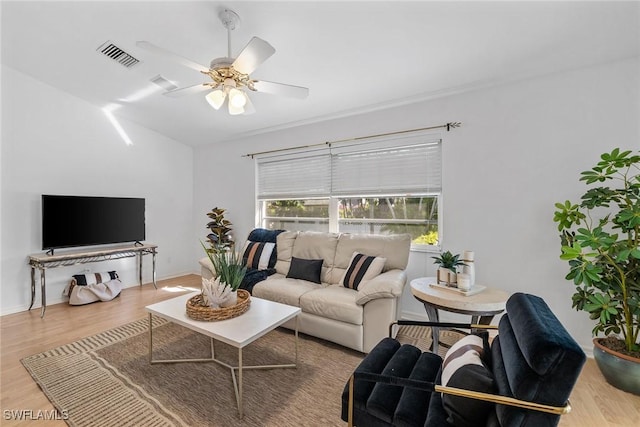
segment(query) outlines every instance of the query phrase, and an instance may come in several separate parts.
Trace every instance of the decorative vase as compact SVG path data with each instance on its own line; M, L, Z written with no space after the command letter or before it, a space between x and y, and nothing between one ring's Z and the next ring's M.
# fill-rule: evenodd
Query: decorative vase
M475 256L473 251L463 251L463 257L462 261L466 264L462 267L462 272L469 275L470 288L475 285L475 273L474 256Z
M612 350L600 343L601 338L593 338L594 348L594 357L600 370L608 383L617 388L640 396L640 359L635 358Z

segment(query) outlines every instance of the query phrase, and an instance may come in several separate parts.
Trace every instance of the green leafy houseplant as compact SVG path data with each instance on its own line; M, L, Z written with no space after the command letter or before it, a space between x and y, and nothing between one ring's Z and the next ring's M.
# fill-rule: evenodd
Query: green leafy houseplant
M209 251L201 241L202 246L210 260L213 266L215 274L215 278L218 279L220 283L225 285L224 288L229 287L232 291L236 291L239 287L246 273L246 266L244 265L242 255L233 251L221 252L219 251L215 252Z
M561 234L561 259L568 261L570 269L565 279L573 281L576 291L572 297L574 309L587 311L596 324L592 331L595 337L600 331L606 335L616 334L623 341L626 353L636 358L640 357L640 346L638 341L640 326L640 152L615 150L610 153L604 153L595 167L581 173L580 181L584 181L590 187L577 204L572 202L556 203L554 219Z
M431 257L435 260L434 263L439 265L441 269L442 268L448 269L454 273L456 273L457 267L467 265L463 261L458 258L460 258L460 254L453 255L450 251L447 251L442 253L440 257Z
M232 229L231 227L232 223L228 220L224 218L225 209L216 207L210 212L206 214L210 219L206 226L211 231L207 236L208 241L211 249L208 251L219 252L227 251L233 247L233 241L231 233Z

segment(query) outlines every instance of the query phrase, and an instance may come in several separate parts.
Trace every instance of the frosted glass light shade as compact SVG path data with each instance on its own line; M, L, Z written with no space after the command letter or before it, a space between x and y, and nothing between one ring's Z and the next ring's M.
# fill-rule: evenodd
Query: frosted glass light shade
M243 108L245 105L247 101L246 96L244 92L238 89L234 88L232 88L229 92L229 104L234 106L236 108Z
M210 105L216 110L220 109L224 102L226 97L225 91L218 89L216 89L207 94L205 98Z
M228 110L230 115L237 115L242 114L245 112L244 107L238 107L234 106L232 102L229 102L228 105Z

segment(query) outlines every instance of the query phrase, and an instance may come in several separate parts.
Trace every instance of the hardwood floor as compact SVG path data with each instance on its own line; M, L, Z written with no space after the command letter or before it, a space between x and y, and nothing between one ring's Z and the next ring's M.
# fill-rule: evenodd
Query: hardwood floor
M0 392L2 413L0 424L14 426L33 425L36 421L17 421L8 419L11 410L32 410L35 415L40 410L54 410L52 405L31 378L20 362L22 358L40 352L143 318L146 314L144 306L173 297L200 286L200 275L190 275L158 282L157 290L150 284L123 290L120 297L108 303L99 303L75 307L63 303L47 307L45 318L41 319L39 309L0 317L0 341L1 379ZM617 390L606 383L593 360L589 359L572 394L571 401L573 409L571 413L562 417L560 427L640 426L640 397ZM65 426L64 421L37 421L39 426Z

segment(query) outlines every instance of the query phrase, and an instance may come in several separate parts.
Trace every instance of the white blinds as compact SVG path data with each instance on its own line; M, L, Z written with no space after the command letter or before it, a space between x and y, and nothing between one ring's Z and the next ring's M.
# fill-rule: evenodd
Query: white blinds
M257 165L257 196L259 200L270 199L292 199L322 197L329 197L331 180L330 173L331 168L330 163L331 159L327 149L320 153L316 152L280 157L259 159Z
M337 196L359 196L433 194L441 192L441 141L432 134L382 140L332 147L330 155L326 149L324 151L257 159L257 191L258 199L292 199Z
M440 192L441 186L441 143L435 143L377 149L366 151L339 153L332 155L332 195L337 196L401 195L436 193Z

